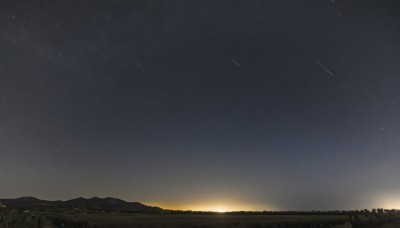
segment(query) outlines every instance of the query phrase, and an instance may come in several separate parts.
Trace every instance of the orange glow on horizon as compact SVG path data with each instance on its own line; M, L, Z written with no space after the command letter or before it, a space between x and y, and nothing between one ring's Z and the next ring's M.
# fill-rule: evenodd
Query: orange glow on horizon
M381 196L377 197L377 201L375 204L377 209L378 206L379 207L387 209L399 209L400 207L400 197L398 196L398 192L385 192L387 193L383 193Z
M212 202L208 203L202 202L201 203L181 204L156 203L150 203L146 205L155 205L160 207L164 209L177 210L189 211L220 212L220 213L234 211L253 211L274 210L271 208L260 207L259 205L249 205L240 203L224 202Z

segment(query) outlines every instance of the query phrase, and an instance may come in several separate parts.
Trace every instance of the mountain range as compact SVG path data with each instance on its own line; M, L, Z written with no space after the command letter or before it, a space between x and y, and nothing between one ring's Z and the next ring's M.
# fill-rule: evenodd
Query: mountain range
M55 201L43 200L33 197L20 197L22 198L10 199L0 199L0 205L4 205L8 208L12 208L26 210L34 210L64 209L83 210L91 210L113 212L132 212L155 213L160 213L164 210L158 207L148 206L138 202L127 202L123 200L109 197L105 198L94 197L92 198L83 198L81 197L69 200L63 201L59 200Z

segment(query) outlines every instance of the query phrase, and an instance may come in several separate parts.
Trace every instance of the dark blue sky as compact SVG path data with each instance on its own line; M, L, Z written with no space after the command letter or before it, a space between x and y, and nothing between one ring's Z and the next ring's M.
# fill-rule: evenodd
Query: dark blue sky
M22 2L0 1L0 168L1 198L31 195L47 199L66 199L82 196L111 196L170 208L206 210L304 210L359 209L377 207L400 208L398 175L400 171L400 19L400 4L394 0L371 1L367 0L245 1L132 1L48 1Z

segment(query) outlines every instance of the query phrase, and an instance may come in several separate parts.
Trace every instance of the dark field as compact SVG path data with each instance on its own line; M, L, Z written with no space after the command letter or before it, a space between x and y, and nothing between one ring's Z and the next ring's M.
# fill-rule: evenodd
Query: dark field
M268 214L264 215L220 214L149 214L127 213L114 213L106 212L84 213L68 211L62 212L41 212L10 210L0 211L0 228L41 227L51 228L55 227L88 228L109 228L113 227L117 228L134 227L142 228L146 227L153 228L159 227L166 228L182 228L186 227L191 228L235 228L250 227L257 228L261 227L266 228L288 228L292 227L297 228L357 228L362 227L371 228L375 227L388 228L400 227L400 224L397 215L361 214L355 218L351 218L347 215L274 215Z
M345 223L348 217L344 216L317 216L275 215L226 215L222 214L218 215L135 215L113 214L90 214L80 217L84 220L88 221L93 224L96 224L100 227L117 227L114 225L118 224L118 227L277 227L275 226L268 226L274 224L280 224L281 226L285 224L314 224L331 223L336 225Z

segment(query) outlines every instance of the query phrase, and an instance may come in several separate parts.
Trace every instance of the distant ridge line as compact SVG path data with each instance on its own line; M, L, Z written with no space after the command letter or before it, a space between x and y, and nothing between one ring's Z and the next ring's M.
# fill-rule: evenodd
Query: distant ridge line
M0 204L10 208L25 209L55 208L62 208L69 209L74 208L92 210L106 211L125 212L142 212L151 213L160 212L164 210L160 207L150 206L146 205L139 202L129 202L116 198L109 197L103 198L96 197L88 198L79 197L68 200L43 200L35 197L29 196L27 197L21 197L13 199L0 199Z

